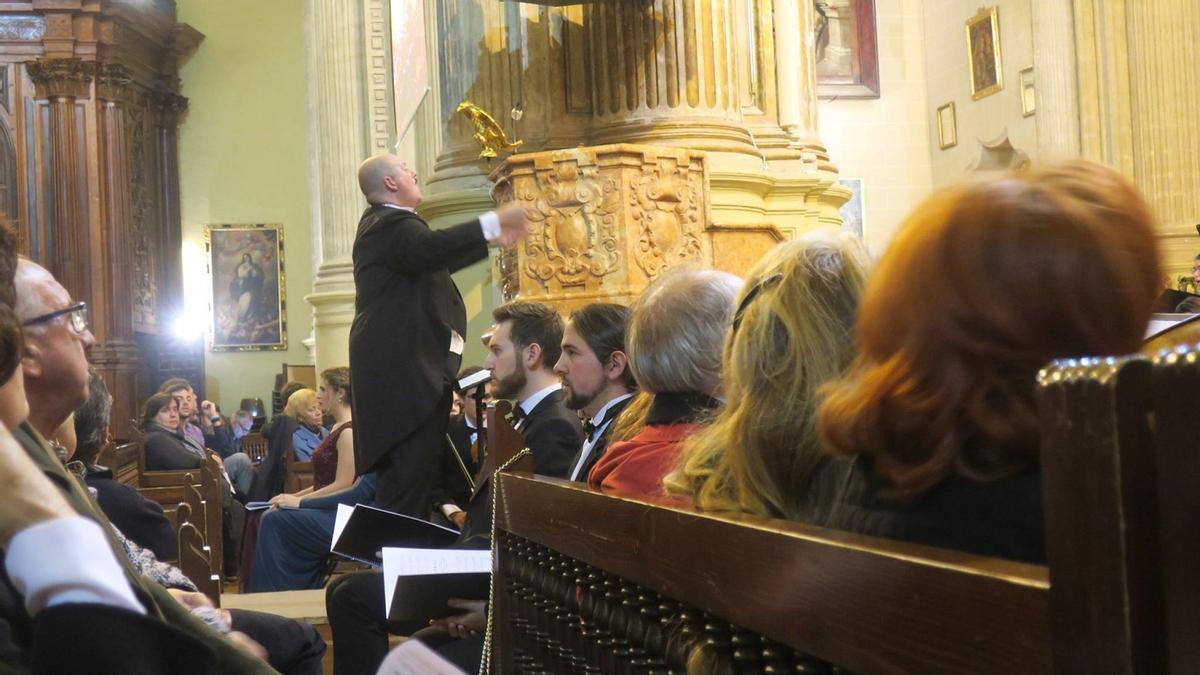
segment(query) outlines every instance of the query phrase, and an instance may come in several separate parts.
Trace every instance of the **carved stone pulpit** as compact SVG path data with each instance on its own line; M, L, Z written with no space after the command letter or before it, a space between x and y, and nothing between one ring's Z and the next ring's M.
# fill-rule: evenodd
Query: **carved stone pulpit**
M505 250L497 260L497 284L505 301L518 297L550 304L565 314L590 302L615 302L625 304L666 270L683 265L711 266L738 273L784 237L772 226L738 227L713 224L709 206L707 158L703 152L679 148L625 144L617 144L512 155L491 174L497 202L518 201L530 208L535 231L525 242Z

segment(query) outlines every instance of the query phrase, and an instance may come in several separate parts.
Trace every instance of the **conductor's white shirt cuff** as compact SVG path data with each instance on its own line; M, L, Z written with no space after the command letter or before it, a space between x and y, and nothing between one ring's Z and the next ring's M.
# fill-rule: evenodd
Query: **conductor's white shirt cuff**
M499 237L501 233L501 228L499 219L495 211L490 211L479 216L482 232L486 241L491 242Z
M105 604L145 615L145 609L136 598L99 524L80 516L49 520L26 528L13 537L7 551L5 566L11 581L24 598L28 614L35 615L44 608L67 603Z

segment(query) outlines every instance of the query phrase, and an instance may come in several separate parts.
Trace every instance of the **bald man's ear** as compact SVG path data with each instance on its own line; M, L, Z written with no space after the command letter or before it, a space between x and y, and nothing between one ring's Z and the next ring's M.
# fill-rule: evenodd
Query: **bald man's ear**
M35 345L27 341L25 347L21 362L22 369L25 377L30 378L40 377L43 371L43 366L40 357L40 349Z
M381 182L383 188L390 192L395 192L398 188L398 184L394 177L385 174Z

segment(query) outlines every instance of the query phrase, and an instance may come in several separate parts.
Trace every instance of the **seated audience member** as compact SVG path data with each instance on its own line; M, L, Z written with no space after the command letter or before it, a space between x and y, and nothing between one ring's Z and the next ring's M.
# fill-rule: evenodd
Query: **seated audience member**
M859 239L844 233L819 232L777 245L750 269L726 343L722 379L725 402L711 423L686 441L678 463L664 483L668 493L687 497L700 509L748 512L761 516L823 522L821 512L836 500L828 491L836 489L849 463L840 462L829 470L816 430L816 412L820 399L817 389L843 372L853 356L853 327L870 260Z
M459 414L452 415L447 430L447 446L443 449L438 478L432 490L432 512L435 518L443 517L455 526L461 529L466 517L462 507L466 505L472 493L472 484L482 464L484 437L481 431L481 422L478 414L481 409L477 397L481 389L487 389L483 397L482 410L486 411L486 405L491 399L491 382L462 393L455 392L455 400L459 402ZM458 381L483 370L478 366L469 366L459 372Z
M336 493L304 499L299 508L292 509L273 507L262 516L246 592L263 592L310 589L319 588L323 585L338 505L373 504L377 478L373 472L358 477L351 487Z
M344 367L326 369L322 372L317 398L322 413L332 416L335 421L335 427L320 443L311 455L314 482L312 486L294 494L280 494L270 499L271 505L288 508L296 508L303 505L305 499L314 498L336 493L351 487L356 474L353 448L352 407L349 369Z
M251 432L253 424L253 417L249 412L243 409L239 409L229 420L229 426L231 439L232 453L243 452L242 445L242 439Z
M165 588L188 607L194 615L222 634L243 634L265 650L268 662L283 673L298 675L320 672L325 643L318 633L307 623L265 613L246 610L217 610L178 567L159 561L160 557L174 558L176 546L174 531L159 505L142 496L135 490L112 480L110 471L107 478L100 478L92 461L107 441L111 397L101 377L93 371L89 380L89 399L75 412L73 424L78 441L68 445L68 470L83 478L110 522L133 568L144 577ZM144 545L139 539L155 538L163 539L158 547ZM162 546L169 539L169 548Z
M608 447L612 423L625 409L638 386L629 367L625 347L626 332L630 311L622 305L597 303L585 306L572 314L564 329L561 355L555 366L555 372L561 377L566 406L583 414L586 438L567 475L570 480L585 481L591 468Z
M662 494L662 479L675 465L681 442L698 429L718 408L723 342L734 312L734 300L743 283L733 274L710 270L687 270L666 274L649 287L633 302L626 343L629 365L640 388L653 396L645 420L646 427L630 440L613 443L592 468L587 483L604 488L653 495Z
M229 420L222 415L218 406L211 401L205 400L200 403L199 426L203 434L205 446L218 454L223 460L234 454L234 436Z
M867 285L857 325L859 352L846 374L831 385L818 413L819 429L831 453L856 458L861 482L837 523L846 529L974 553L1044 564L1045 558L1035 384L1036 372L1054 358L1131 353L1139 349L1161 283L1155 227L1149 209L1134 186L1111 168L1079 160L942 190L917 208L899 231Z
M321 425L323 416L317 393L305 387L292 394L285 407L284 414L297 420L298 424L292 435L292 444L294 459L304 462L311 461L313 452L328 435L328 430Z
M16 264L16 318L2 300L13 297L11 285L14 251L0 235L0 342L9 353L0 355L0 363L14 364L0 380L0 421L12 431L24 454L24 467L5 467L0 474L13 481L6 489L5 507L22 514L38 513L52 501L46 496L22 499L21 492L38 474L83 518L44 530L42 544L34 547L31 558L19 553L15 540L7 546L5 565L11 578L19 579L18 565L39 567L38 557L52 551L44 570L59 575L41 590L28 579L15 583L24 593L23 599L6 583L0 590L0 620L8 624L0 630L0 651L9 665L56 673L89 672L155 673L164 672L212 672L271 673L268 665L198 621L174 598L130 569L115 539L102 530L95 537L81 530L95 530L95 523L104 521L91 498L51 455L44 438L88 398L88 372L85 349L94 342L87 325L84 305L73 303L65 289L43 268L25 259ZM101 577L113 580L124 574L125 590L119 585L88 594ZM40 661L39 641L54 644L53 661ZM108 652L90 655L85 645L98 638L107 646ZM102 571L110 556L120 565L120 572L111 575ZM86 562L87 575L70 578L84 567L63 566L62 561ZM31 328L21 357L21 336L18 321ZM59 596L64 603L62 609L46 608L45 599ZM134 605L115 601L117 595L133 591ZM62 635L74 636L67 647L62 643ZM126 614L100 605L123 607ZM56 632L42 633L49 624ZM27 459L36 469L29 473ZM70 515L60 511L54 517Z
M189 381L183 378L175 377L164 381L159 388L159 392L166 393L177 399L179 406L180 430L183 435L201 447L206 447L203 429L196 423L197 399L194 389Z
M182 430L178 399L166 392L158 392L150 397L145 403L141 422L144 435L145 469L151 471L183 470L199 468L205 460L206 452L204 448L188 441Z
M585 440L578 416L564 406L562 389L552 369L559 359L563 337L563 323L556 311L547 305L525 301L514 301L495 308L493 318L497 325L489 340L489 353L484 367L492 371L495 397L516 400L514 409L515 425L533 455L534 472L562 479L566 475ZM329 585L326 593L327 613L334 639L335 670L341 675L373 674L386 655L388 631L409 632L414 627L389 625L380 601L384 586L381 574L374 571L341 575ZM492 493L491 476L479 475L476 489L468 503L457 548L485 548L490 546Z
M177 555L177 544L175 532L159 504L145 498L134 489L115 480L111 470L95 464L102 450L109 442L109 421L112 404L112 398L99 374L92 370L89 379L89 396L87 401L75 411L73 420L76 440L74 452L68 455L70 469L77 465L86 485L91 489L101 509L113 524L128 538L142 548L152 551L159 559L175 559Z

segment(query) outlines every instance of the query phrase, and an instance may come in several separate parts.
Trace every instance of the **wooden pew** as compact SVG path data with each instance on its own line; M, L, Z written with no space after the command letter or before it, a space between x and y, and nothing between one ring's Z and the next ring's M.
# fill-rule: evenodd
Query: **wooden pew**
M285 470L284 491L293 494L312 485L314 480L313 473L313 466L311 461L301 461L295 458L295 453L290 444L285 455Z
M208 542L213 551L214 569L218 574L222 574L223 548L223 530L222 497L220 468L215 458L209 455L199 469L172 471L146 471L144 447L139 440L136 445L138 471L138 491L145 497L160 504L168 518L175 519L174 512L180 502L187 501L186 486L193 486L201 495L201 505L192 507L192 522L198 529L204 541Z
M664 501L601 493L573 483L506 471L499 476L494 552L495 612L494 672L717 672L990 673L1187 673L1200 663L1200 548L1193 526L1200 509L1200 436L1192 399L1200 389L1200 351L1177 351L1154 358L1089 359L1051 364L1039 377L1048 566L1029 565L780 521L700 512Z
M253 462L257 465L267 456L269 445L267 439L258 432L251 432L242 438L241 445L241 450L250 457Z

